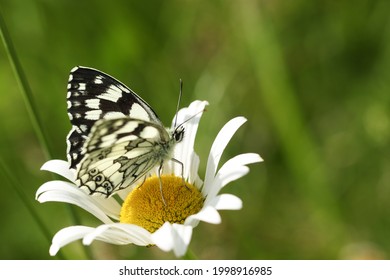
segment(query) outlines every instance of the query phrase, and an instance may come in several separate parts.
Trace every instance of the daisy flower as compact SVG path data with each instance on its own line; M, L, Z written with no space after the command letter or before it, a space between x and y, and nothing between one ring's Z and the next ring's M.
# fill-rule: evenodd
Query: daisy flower
M186 253L194 229L200 221L215 224L221 223L221 218L218 210L236 210L241 209L242 205L240 198L231 194L219 194L222 188L230 182L238 179L247 174L249 169L246 165L262 161L261 157L254 153L241 154L230 159L218 169L219 162L223 151L234 134L241 125L247 121L244 117L237 117L226 123L217 136L212 145L208 159L204 182L198 175L200 159L194 150L194 144L201 113L207 105L207 101L193 101L188 108L179 110L177 124L189 119L185 124L185 138L175 146L173 158L183 163L183 167L175 162L169 161L164 164L161 179L163 189L160 193L160 180L157 171L152 172L151 176L135 188L128 188L117 193L120 199L113 197L106 198L97 196L91 196L75 185L76 173L70 168L68 162L60 160L52 160L45 163L40 169L56 173L64 177L67 181L55 180L44 183L37 191L36 198L41 203L51 201L70 203L79 206L100 220L102 224L96 227L81 225L75 225L61 229L53 238L49 253L53 256L64 246L74 241L81 239L84 245L90 245L93 241L97 240L120 245L132 244L142 246L154 245L165 251L173 251L178 258Z

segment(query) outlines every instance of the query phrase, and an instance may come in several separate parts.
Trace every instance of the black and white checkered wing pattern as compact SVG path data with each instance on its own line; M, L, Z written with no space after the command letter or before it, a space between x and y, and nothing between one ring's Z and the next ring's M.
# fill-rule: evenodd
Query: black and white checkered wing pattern
M83 67L75 67L70 74L68 86L68 115L73 126L67 138L68 149L67 151L70 167L77 170L76 184L81 188L85 189L92 195L101 195L108 197L122 189L134 186L135 183L149 174L153 167L162 166L165 160L170 159L174 145L183 138L184 130L182 126L178 126L171 132L165 129L163 125L152 108L135 93L119 81L97 70Z
M122 83L110 76L104 73L94 69L83 67L76 67L71 70L69 78L67 99L68 107L68 113L72 126L71 130L67 137L67 152L68 160L71 168L76 168L85 155L84 145L93 125L99 120L104 119L112 119L126 117L152 122L162 126L160 121L153 109L134 92Z
M77 185L81 188L86 189L90 194L97 195L103 195L107 197L120 190L131 186L140 179L145 177L153 167L159 164L168 157L173 143L166 129L154 123L130 118L119 118L110 120L100 120L95 123L85 144L86 155L82 160L78 168Z

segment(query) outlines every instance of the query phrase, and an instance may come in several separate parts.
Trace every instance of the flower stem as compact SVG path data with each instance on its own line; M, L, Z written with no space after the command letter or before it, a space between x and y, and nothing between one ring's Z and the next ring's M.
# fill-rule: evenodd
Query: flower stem
M41 122L37 113L37 110L33 100L31 88L30 87L21 65L19 61L8 30L2 13L0 8L0 35L2 39L5 49L18 84L21 90L25 103L33 128L42 147L45 155L46 159L50 159L52 154L49 147L46 135L45 134Z
M35 133L42 149L45 157L47 160L51 159L53 154L49 145L49 142L43 128L42 123L39 117L37 108L34 102L33 95L27 79L19 60L10 35L7 28L2 12L0 7L0 35L12 68L23 97L28 113L31 122ZM11 183L15 188L21 199L30 210L33 208L25 194L22 191L22 189L19 184ZM38 224L46 236L49 232L44 226L38 215L33 214L35 217ZM78 221L79 219L73 208L69 208L71 216L74 221ZM92 255L89 249L87 249L83 246L86 255L90 258ZM1 160L2 169L7 166ZM8 171L9 179L13 179Z
M47 240L50 245L51 242L51 237L52 235L48 229L43 222L39 215L35 210L28 197L21 186L21 185L14 176L11 175L11 173L4 162L2 158L0 158L0 172L2 173L2 177L6 179L13 190L15 190L20 199L26 207L28 211L37 224L44 236ZM58 257L61 259L65 259L64 255L63 254L59 252ZM4 184L7 185L9 184Z
M196 260L198 259L196 255L190 248L188 248L185 255L183 257L184 260Z

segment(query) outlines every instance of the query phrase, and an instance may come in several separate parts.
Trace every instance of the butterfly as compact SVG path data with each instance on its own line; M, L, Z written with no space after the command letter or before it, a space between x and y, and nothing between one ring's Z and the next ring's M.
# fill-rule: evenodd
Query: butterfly
M79 66L72 69L70 73L67 89L67 110L72 126L67 138L67 155L71 170L75 169L77 174L76 183L80 188L85 189L92 195L100 195L108 197L121 190L131 186L148 175L153 168L159 166L159 173L165 161L169 159L183 164L171 157L174 146L184 138L184 128L181 124L171 130L164 127L154 110L138 95L118 80L98 70Z

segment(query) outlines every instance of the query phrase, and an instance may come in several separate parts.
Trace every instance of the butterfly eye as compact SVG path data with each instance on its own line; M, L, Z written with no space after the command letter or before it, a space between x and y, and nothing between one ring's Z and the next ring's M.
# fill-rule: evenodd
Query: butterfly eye
M173 134L173 138L174 138L176 142L181 142L184 137L184 127L181 126L176 129L175 130Z

